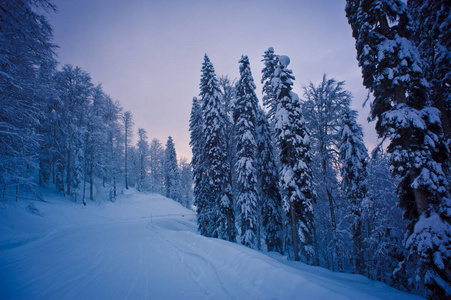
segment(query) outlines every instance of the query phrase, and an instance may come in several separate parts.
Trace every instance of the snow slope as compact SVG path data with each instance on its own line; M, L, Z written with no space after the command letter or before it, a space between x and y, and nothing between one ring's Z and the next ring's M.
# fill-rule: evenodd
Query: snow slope
M195 214L172 200L153 194L144 194L132 191L120 197L116 203L104 202L91 202L85 207L47 192L46 202L22 201L15 205L0 203L0 299L320 299L421 299L358 275L335 273L322 268L309 266L298 262L288 262L284 257L273 253L267 254L221 240L203 237L196 233Z

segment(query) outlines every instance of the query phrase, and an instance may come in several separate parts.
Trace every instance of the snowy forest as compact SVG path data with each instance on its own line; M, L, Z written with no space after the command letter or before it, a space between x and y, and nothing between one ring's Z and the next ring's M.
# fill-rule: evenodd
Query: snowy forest
M88 199L94 200L94 180L100 180L103 187L109 189L110 200L114 201L118 193L118 184L123 188L136 187L138 191L159 193L177 201L188 207L192 201L191 167L185 157L178 161L173 139L169 136L165 146L156 138L149 142L148 133L142 127L135 131L132 111L124 111L119 101L115 101L103 90L101 85L93 83L88 72L70 65L65 65L58 69L55 54L56 45L52 44L52 29L43 16L36 13L37 9L54 10L55 6L47 1L1 1L1 51L2 55L1 84L1 116L0 131L1 141L0 176L3 198L10 193L18 202L23 192L37 195L34 188L36 183L40 186L54 185L57 191L86 205ZM136 145L132 141L137 134Z
M193 156L194 194L199 230L202 235L238 242L251 248L284 253L290 259L339 271L358 273L434 299L449 298L451 291L451 269L449 167L450 67L450 7L440 1L409 1L407 6L401 1L367 1L349 0L346 7L346 14L356 40L357 59L362 70L363 84L370 91L371 119L376 121L376 130L382 142L369 154L364 142L361 126L356 122L357 112L350 108L351 95L342 81L324 75L321 82L304 84L301 97L292 91L295 77L289 68L290 58L284 55L277 55L271 46L263 55L264 68L261 72L263 109L259 103L248 57L243 55L239 61L240 78L232 83L227 76L217 77L212 63L206 54L203 62L199 98L193 98L190 126Z
M101 187L107 191L109 201L115 202L120 192L133 187L140 192L164 195L195 211L199 234L240 244L264 252L277 252L293 260L339 272L360 274L402 290L432 299L448 299L451 295L451 213L449 148L451 136L451 17L449 4L443 0L347 0L345 11L355 41L356 57L368 95L367 104L372 109L368 120L373 121L379 138L378 144L370 151L364 142L362 127L357 121L358 112L351 108L352 94L341 79L324 75L320 82L297 82L289 66L296 58L277 53L277 44L262 52L263 70L252 70L249 57L243 54L237 62L238 79L216 74L213 64L207 54L202 59L199 96L193 97L189 126L192 160L177 157L174 139L170 135L165 144L155 138L150 141L145 128L135 128L132 111L126 111L102 89L102 85L93 83L88 71L69 65L59 66L51 26L42 12L56 10L49 0L0 1L0 196L3 201L19 202L29 197L42 198L36 187L50 187L62 195L86 206L95 198L95 190ZM294 85L302 87L303 93L299 95L292 90ZM257 91L254 76L262 85L262 91Z

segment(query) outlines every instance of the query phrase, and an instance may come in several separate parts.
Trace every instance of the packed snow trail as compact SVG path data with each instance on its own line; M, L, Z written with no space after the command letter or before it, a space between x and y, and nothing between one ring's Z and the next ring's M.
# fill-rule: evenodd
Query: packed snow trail
M287 262L284 257L274 254L269 255L226 241L204 237L197 234L194 213L175 202L158 195L130 192L114 203L105 202L90 203L85 207L51 195L46 196L47 202L24 202L17 205L0 204L0 299L397 299L420 299L358 275L342 274L296 262Z

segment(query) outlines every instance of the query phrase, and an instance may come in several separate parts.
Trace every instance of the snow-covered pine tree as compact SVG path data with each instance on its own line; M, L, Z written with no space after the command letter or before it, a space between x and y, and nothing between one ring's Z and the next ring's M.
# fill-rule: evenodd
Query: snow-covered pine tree
M363 244L362 221L361 217L362 209L362 202L366 196L367 191L366 180L368 174L367 171L368 151L363 141L363 135L362 128L356 123L357 112L349 109L344 112L341 123L342 122L340 130L338 134L340 140L338 145L339 155L341 166L342 190L350 205L351 223L351 228L353 244L352 258L355 271L363 275L365 267Z
M192 159L191 163L193 168L193 178L194 186L193 190L194 198L194 204L197 208L196 212L197 216L198 229L201 234L208 237L212 232L207 223L210 225L212 221L207 216L207 211L209 216L211 202L209 203L207 195L208 187L209 185L207 181L206 172L205 160L204 158L205 152L204 152L205 138L203 131L202 106L197 97L193 97L192 104L189 129L190 131L190 144L192 151Z
M149 145L147 139L147 133L145 129L139 127L138 132L138 137L139 137L137 145L138 156L139 162L138 161L139 167L139 171L137 188L140 192L148 189L147 182L148 163L149 151Z
M267 107L269 111L268 114L270 116L274 115L276 107L276 103L277 103L272 84L272 79L278 63L278 57L275 53L273 47L269 47L267 51L265 51L263 57L262 61L265 67L262 70L262 77L261 82L263 85L262 90L263 96L262 101L263 99L263 105Z
M398 187L399 204L404 210L404 217L410 220L405 242L407 255L395 273L413 274L405 284L426 296L433 298L443 298L451 296L451 202L449 194L449 186L443 171L443 164L448 162L449 156L443 133L438 110L429 106L428 85L423 75L422 64L417 49L412 41L413 27L406 5L400 0L385 0L371 1L347 0L346 13L356 41L357 57L363 73L364 84L372 93L374 97L371 113L373 119L377 119L376 129L380 137L391 139L388 149L392 174L400 176L401 181Z
M288 217L288 222L291 229L291 243L293 247L293 260L300 260L300 253L306 262L313 263L314 251L313 203L315 197L313 189L310 163L311 159L310 152L310 142L305 120L301 115L300 102L298 95L292 91L292 82L293 76L291 70L287 69L290 59L286 56L277 56L278 63L273 74L268 76L268 80L271 80L272 94L276 97L267 104L275 108L269 112L275 129L275 139L280 152L281 171L279 178L281 187L283 207ZM298 249L301 243L302 248Z
M176 201L181 202L181 191L180 172L177 161L176 152L172 137L169 135L166 145L165 153L164 172L165 183L166 193L166 197L167 197Z
M124 171L125 187L127 190L129 187L129 166L128 168L129 160L129 147L131 146L131 142L133 134L133 127L134 123L133 118L131 111L126 111L123 116L124 132L125 136L124 140L125 144Z
M430 85L430 98L432 106L440 110L440 116L445 137L448 141L448 146L450 146L451 134L451 35L451 23L450 18L451 10L451 6L447 0L408 0L407 3L410 14L412 16L415 33L413 36L413 40L417 47L421 58L423 61L423 72Z
M204 157L203 155L206 171L206 180L209 184L207 194L207 200L212 211L207 212L209 221L215 223L214 232L207 232L208 236L218 237L223 239L234 240L234 223L233 204L227 194L229 186L227 168L223 167L227 164L227 145L225 135L224 121L226 117L224 111L221 101L221 93L213 66L207 55L205 54L202 66L202 73L200 87L200 96L202 97L203 129L205 138Z
M258 105L258 100L255 91L255 86L251 72L249 60L247 56L243 55L239 61L240 78L236 86L236 101L233 114L235 123L236 141L236 150L237 148L235 169L237 181L237 194L236 203L239 212L240 240L242 244L254 249L257 248L257 242L259 222L257 180L257 171L256 152L257 148L256 141L256 116Z
M165 157L164 148L159 140L154 138L150 144L150 151L149 149L150 155L149 159L150 179L150 191L163 195L165 194L164 187L164 163Z
M224 197L231 203L235 203L236 191L236 182L235 173L232 167L236 164L236 159L235 155L236 151L236 135L233 118L233 111L236 95L236 86L233 81L231 82L228 76L219 76L218 80L221 93L221 102L223 106L224 119L225 146L226 156L227 158L223 165L224 169L224 173L229 175L224 177ZM231 226L231 236L235 237L237 233L236 230L236 226ZM235 207L232 209L236 209L236 205Z
M257 109L256 124L257 154L257 163L258 187L260 203L262 226L262 230L264 234L267 251L276 251L283 254L283 230L282 209L281 198L279 188L278 166L272 136L272 130L267 119L266 113L260 107Z
M192 189L193 181L193 174L191 165L185 157L182 157L179 161L180 176L181 184L181 201L182 205L188 208L190 208L193 203L193 187Z

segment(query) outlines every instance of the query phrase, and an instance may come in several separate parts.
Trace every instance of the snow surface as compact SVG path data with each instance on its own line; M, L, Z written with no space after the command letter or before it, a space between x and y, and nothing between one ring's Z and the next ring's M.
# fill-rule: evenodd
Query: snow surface
M44 196L47 202L21 201L17 204L0 202L0 299L235 299L420 299L359 275L335 273L325 269L290 261L278 254L255 251L243 246L225 241L201 236L196 232L195 214L173 201L156 194L143 194L133 190L118 197L117 202L88 202L87 208L47 191Z

